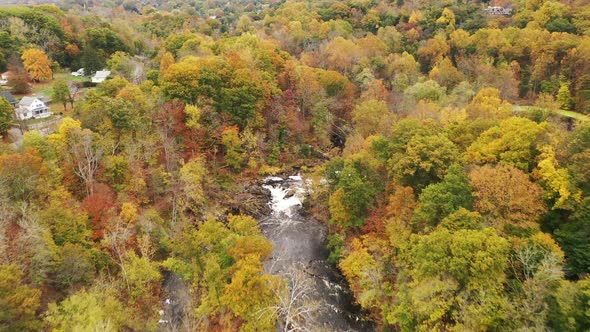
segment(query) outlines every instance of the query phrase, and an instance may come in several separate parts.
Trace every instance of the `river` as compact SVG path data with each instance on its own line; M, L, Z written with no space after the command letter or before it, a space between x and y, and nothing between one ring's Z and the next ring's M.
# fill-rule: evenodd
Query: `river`
M263 233L274 245L273 255L265 264L265 272L281 276L289 282L290 292L281 298L283 309L281 313L282 322L278 329L282 331L370 331L374 330L370 323L364 320L359 308L353 304L353 299L343 278L334 267L327 262L328 252L326 245L327 230L325 225L304 215L303 204L311 189L311 182L299 176L291 176L286 178L276 177L265 178L263 187L271 192L269 206L273 212L259 221Z
M265 272L280 276L288 282L289 292L276 292L280 299L280 305L276 309L281 319L276 330L286 332L304 332L308 331L335 332L374 331L373 326L364 317L349 291L346 282L336 269L326 261L329 253L326 247L327 230L325 225L304 214L303 203L311 191L311 182L299 176L289 177L268 177L261 184L264 189L254 186L265 197L270 197L267 211L258 215L261 231L274 245L273 255L264 263ZM194 331L194 327L190 325L192 321L189 316L194 305L191 299L189 287L178 275L168 272L165 277L164 288L165 299L161 313L159 331ZM269 196L265 195L264 190L270 192Z

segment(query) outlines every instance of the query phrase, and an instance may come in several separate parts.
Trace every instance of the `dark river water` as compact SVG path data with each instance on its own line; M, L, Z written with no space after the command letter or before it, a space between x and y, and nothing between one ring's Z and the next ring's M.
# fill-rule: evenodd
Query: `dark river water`
M374 331L372 325L364 319L358 307L354 305L354 301L343 278L334 267L326 261L329 253L326 247L326 239L327 231L325 225L302 214L302 203L310 191L310 182L298 176L292 176L286 179L275 177L267 178L263 187L271 192L271 199L269 203L272 213L261 220L261 228L264 234L274 245L273 255L265 264L265 272L282 276L289 282L291 291L282 302L287 309L282 312L282 324L278 328L282 331Z

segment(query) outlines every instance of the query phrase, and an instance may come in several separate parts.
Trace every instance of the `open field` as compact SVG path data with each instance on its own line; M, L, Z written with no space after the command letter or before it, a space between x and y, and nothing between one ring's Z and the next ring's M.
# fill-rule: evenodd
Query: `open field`
M52 87L56 80L64 79L68 82L80 82L89 81L89 78L73 76L68 72L62 72L54 74L54 79L50 81L37 83L32 83L32 94L41 95L48 97L50 97L52 93Z

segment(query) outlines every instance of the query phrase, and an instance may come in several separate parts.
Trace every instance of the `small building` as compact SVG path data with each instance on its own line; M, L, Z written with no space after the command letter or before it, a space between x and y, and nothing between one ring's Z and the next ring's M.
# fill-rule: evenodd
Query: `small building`
M112 72L105 70L101 71L97 71L93 77L92 78L92 83L96 83L96 84L104 82L110 75L111 73Z
M0 74L0 86L6 86L8 83L9 72L5 72Z
M48 117L52 114L47 107L44 102L39 99L35 97L23 97L18 104L18 108L15 109L17 119L22 120L27 120L33 118L43 118Z
M9 92L0 92L0 97L1 97L7 100L13 107L14 108L17 106L18 102L13 95Z
M513 9L508 7L494 6L488 6L488 7L484 9L484 13L494 16L509 16L513 13L512 12Z
M85 72L84 68L79 68L77 71L71 72L71 75L74 76L81 77L85 76Z

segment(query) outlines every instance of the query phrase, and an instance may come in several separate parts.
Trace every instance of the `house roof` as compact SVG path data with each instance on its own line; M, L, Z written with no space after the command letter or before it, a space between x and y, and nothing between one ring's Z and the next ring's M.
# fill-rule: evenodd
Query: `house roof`
M2 97L6 99L9 103L14 104L18 103L16 99L14 97L10 92L0 92L0 97Z
M106 71L107 70L103 71L98 71L96 72L94 77L92 78L99 79L106 79L111 73L111 71Z
M19 105L22 106L30 106L34 101L38 100L38 98L32 97L24 97L20 100Z

